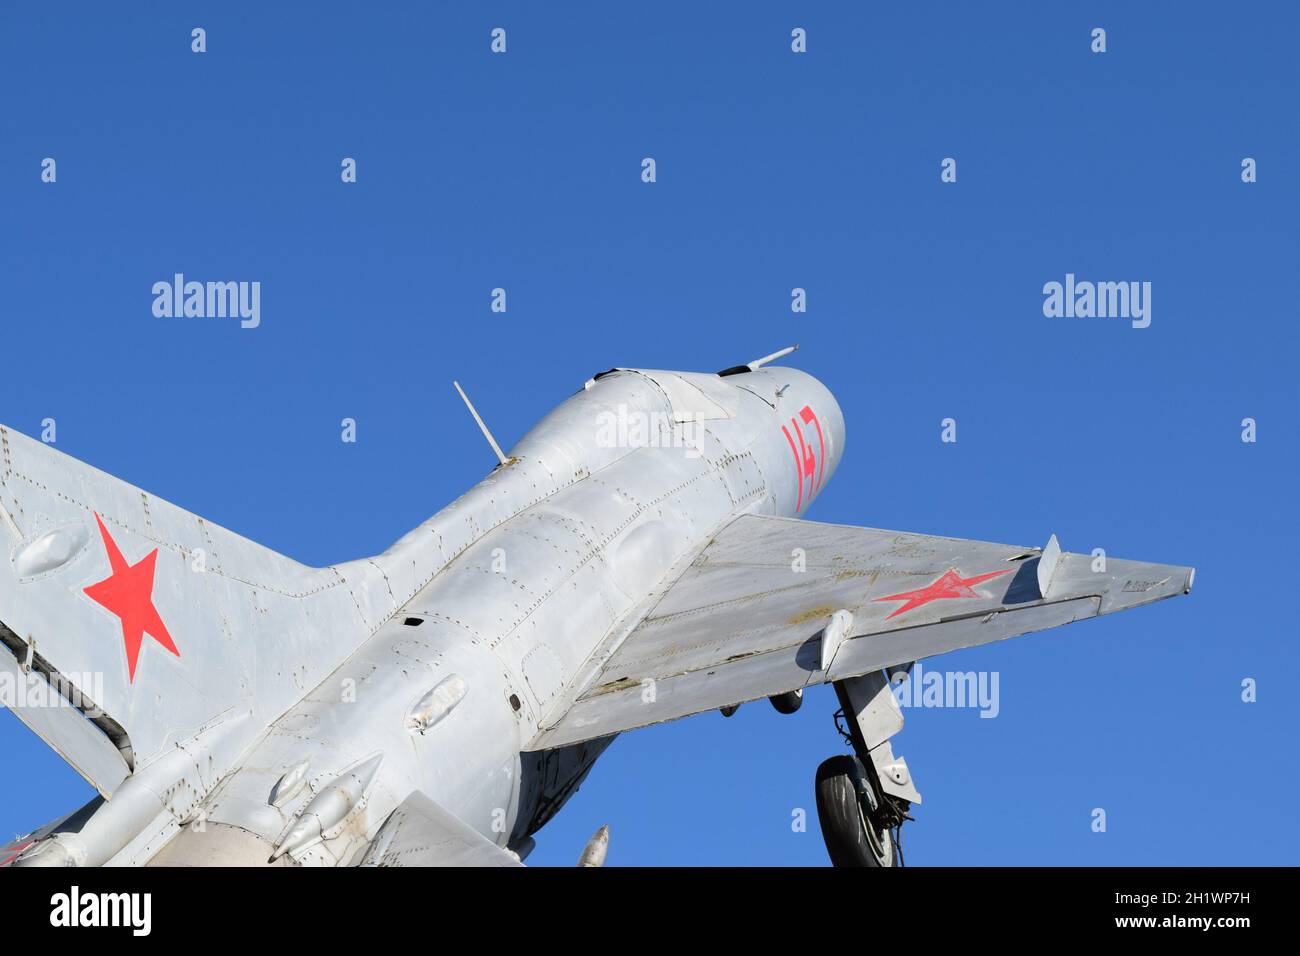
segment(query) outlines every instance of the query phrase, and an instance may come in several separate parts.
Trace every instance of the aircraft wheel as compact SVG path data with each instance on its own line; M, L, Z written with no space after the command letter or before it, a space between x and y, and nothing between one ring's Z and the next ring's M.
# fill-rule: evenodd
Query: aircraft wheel
M844 754L827 759L817 769L815 786L816 804L823 836L833 867L897 867L895 850L889 830L872 823L874 813L865 794L861 794L858 783L863 772L855 756Z
M803 693L801 689L773 696L769 698L772 705L779 713L786 715L793 714L799 710L803 701Z

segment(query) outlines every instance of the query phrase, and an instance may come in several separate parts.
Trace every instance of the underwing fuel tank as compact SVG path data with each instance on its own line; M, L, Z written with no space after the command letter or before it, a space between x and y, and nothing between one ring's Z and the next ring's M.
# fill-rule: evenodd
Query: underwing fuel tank
M382 753L339 775L309 802L271 856L272 861L287 853L307 849L337 834L344 822L356 811L361 809L382 762Z

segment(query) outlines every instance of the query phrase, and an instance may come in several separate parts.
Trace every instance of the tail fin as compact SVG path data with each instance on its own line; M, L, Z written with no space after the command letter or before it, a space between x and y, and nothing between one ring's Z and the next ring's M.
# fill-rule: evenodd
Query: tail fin
M0 425L0 699L107 797L132 770L204 733L207 751L201 776L221 772L225 750L231 760L258 733L331 672L373 630L366 577L358 564L314 570ZM210 734L216 723L239 729L230 733Z

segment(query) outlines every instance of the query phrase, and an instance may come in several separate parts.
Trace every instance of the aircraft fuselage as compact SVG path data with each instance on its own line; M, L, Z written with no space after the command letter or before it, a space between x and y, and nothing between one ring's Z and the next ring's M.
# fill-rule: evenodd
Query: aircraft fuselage
M656 589L695 556L717 530L742 513L799 517L831 477L843 452L844 426L838 404L819 381L795 369L776 367L722 377L689 373L622 371L604 374L552 411L510 450L510 461L377 558L341 566L341 573L383 574L395 595L414 584L419 590L338 668L277 721L205 803L203 829L185 828L156 859L169 864L264 861L293 821L270 798L293 772L319 786L356 767L369 774L365 810L334 829L320 821L327 837L292 854L299 863L334 865L355 862L376 827L409 793L419 790L500 846L520 847L568 798L611 738L550 751L530 751L529 742L657 601ZM428 581L410 581L434 548L446 559Z

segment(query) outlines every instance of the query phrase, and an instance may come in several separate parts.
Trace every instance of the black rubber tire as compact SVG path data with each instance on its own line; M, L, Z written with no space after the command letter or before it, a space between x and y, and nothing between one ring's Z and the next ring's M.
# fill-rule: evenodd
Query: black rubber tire
M769 700L776 711L784 715L793 714L799 710L802 704L803 700L801 691L792 691L770 697Z
M857 759L852 755L842 754L828 759L821 764L816 772L815 793L817 810L823 837L832 865L836 867L863 867L878 868L898 866L898 861L887 830L877 840L883 840L887 861L872 846L854 782L858 771Z

